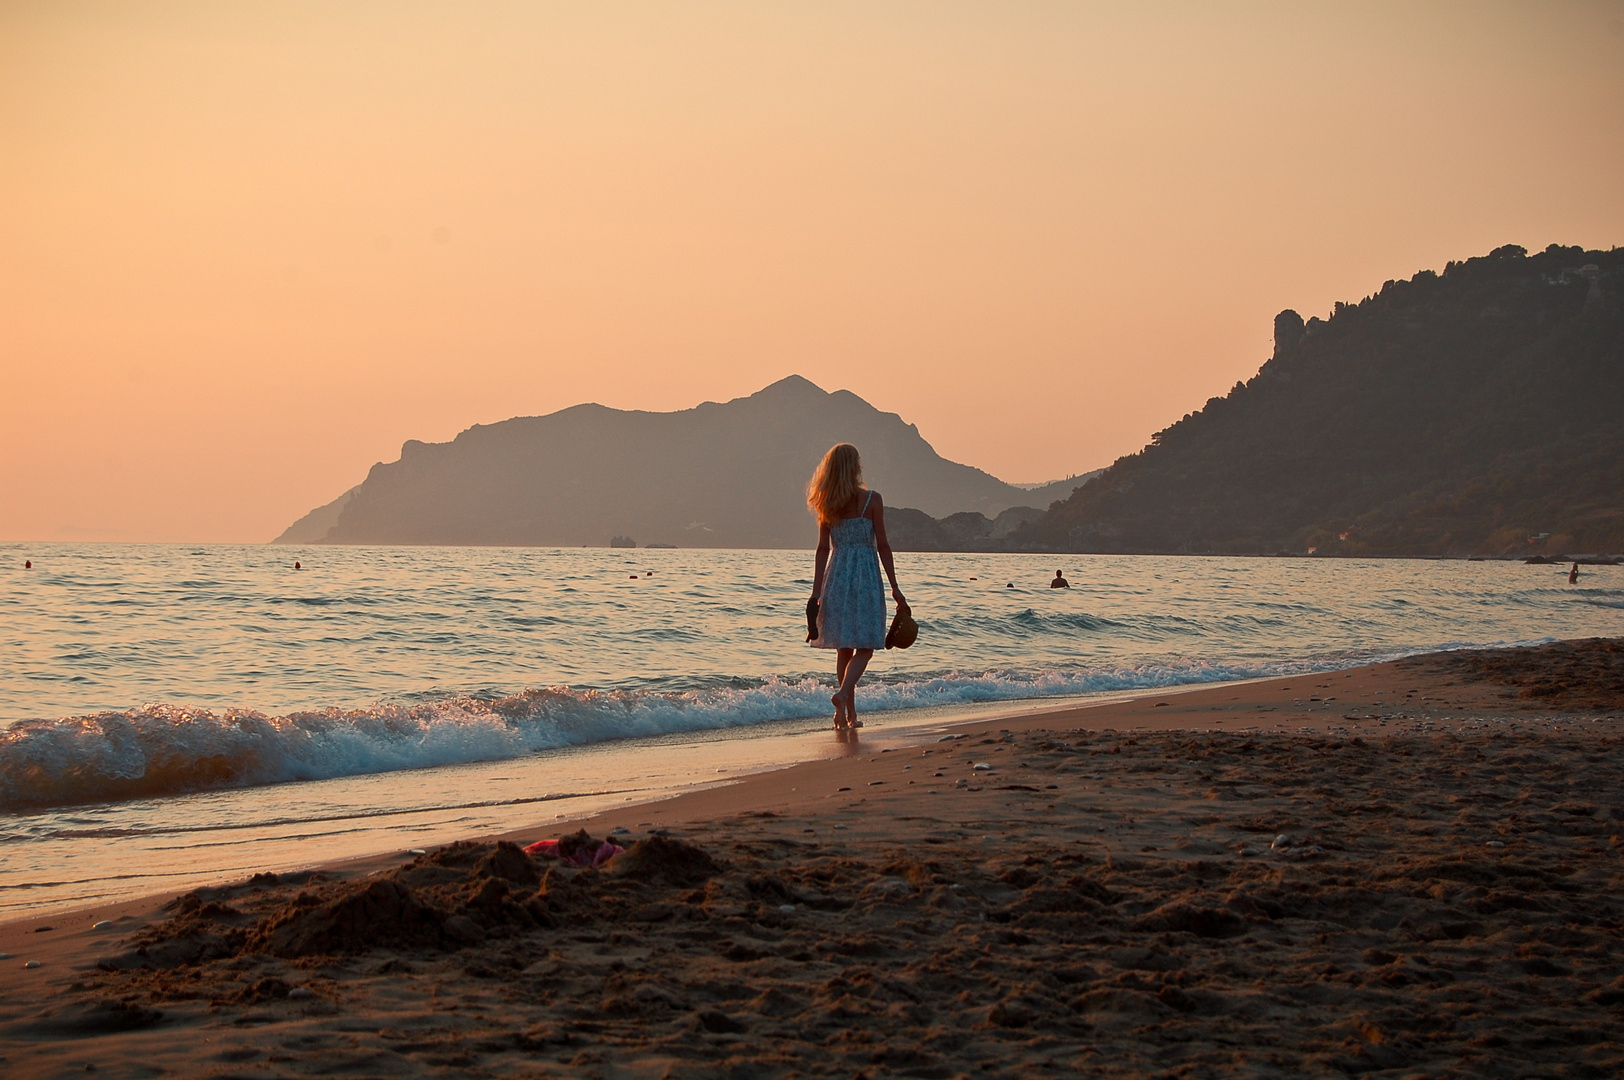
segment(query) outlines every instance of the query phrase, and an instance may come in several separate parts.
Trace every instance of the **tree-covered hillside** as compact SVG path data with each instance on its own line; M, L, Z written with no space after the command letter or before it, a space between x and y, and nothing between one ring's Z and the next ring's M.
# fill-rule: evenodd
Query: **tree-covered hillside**
M1010 539L1014 547L1076 551L1273 553L1278 550L1354 555L1454 555L1624 551L1624 248L1604 252L1554 246L1532 257L1516 245L1384 286L1377 294L1306 323L1289 310L1277 317L1275 354L1252 379L1157 434L1144 451L1125 457Z

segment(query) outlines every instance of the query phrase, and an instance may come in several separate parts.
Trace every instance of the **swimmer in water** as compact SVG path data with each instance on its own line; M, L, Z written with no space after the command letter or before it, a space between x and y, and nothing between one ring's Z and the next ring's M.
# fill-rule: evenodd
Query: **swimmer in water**
M1574 562L1568 576L1568 584L1576 584L1578 576L1579 576L1578 563Z
M300 562L296 561L293 568L296 570L302 570L302 566Z
M1063 576L1063 571L1056 569L1054 578L1048 586L1053 589L1069 588L1069 583Z

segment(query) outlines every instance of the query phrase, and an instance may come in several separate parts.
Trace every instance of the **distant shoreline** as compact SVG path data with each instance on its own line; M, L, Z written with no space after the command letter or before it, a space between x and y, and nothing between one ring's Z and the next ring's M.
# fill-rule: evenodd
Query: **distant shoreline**
M1547 555L1346 555L1334 553L1278 552L1074 551L1059 549L967 549L943 550L893 546L897 554L952 554L979 555L1111 557L1291 559L1333 561L1504 562L1534 565L1553 565L1577 563L1582 566L1624 565L1624 554L1594 553ZM101 547L110 546L243 547L319 550L330 548L529 550L646 552L651 551L813 551L813 547L733 547L655 543L630 547L617 547L607 543L590 545L440 544L322 542L296 543L280 541L98 540L51 540L3 540L0 545L21 551L46 546Z

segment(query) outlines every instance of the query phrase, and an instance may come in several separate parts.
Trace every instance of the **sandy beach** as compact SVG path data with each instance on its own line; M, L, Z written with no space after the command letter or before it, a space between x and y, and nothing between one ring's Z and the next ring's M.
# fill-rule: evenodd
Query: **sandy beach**
M7 1075L407 1076L1211 1076L1234 1075L1614 1076L1624 1072L1624 846L1624 645L1600 640L1485 653L1445 654L1339 672L1204 689L968 725L937 741L881 750L856 739L843 754L658 803L439 848L0 926L0 1050ZM579 831L628 849L597 870L526 856L517 845Z

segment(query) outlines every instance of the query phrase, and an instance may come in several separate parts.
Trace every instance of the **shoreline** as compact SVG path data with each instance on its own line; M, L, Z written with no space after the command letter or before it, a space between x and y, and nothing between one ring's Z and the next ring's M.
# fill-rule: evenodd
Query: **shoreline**
M963 707L992 714L970 719L931 719L900 726L859 729L856 746L844 745L832 730L822 734L839 747L821 756L774 764L673 794L586 813L564 814L512 828L478 830L456 839L523 842L577 829L625 827L632 816L658 822L690 820L682 814L740 812L777 799L788 775L798 770L839 769L837 763L861 756L869 745L879 754L944 740L946 734L985 736L989 730L1022 731L1059 726L1111 731L1271 732L1284 729L1289 716L1292 730L1328 733L1337 729L1375 736L1413 732L1417 726L1459 721L1467 716L1499 715L1526 723L1539 714L1559 715L1551 709L1508 709L1503 690L1480 684L1468 693L1437 672L1418 678L1414 666L1457 655L1449 650L1343 669L1208 684L1194 683L1151 689L1101 693L1099 702L1026 700ZM186 890L169 889L108 903L92 903L34 911L0 920L0 953L22 924L31 928L42 920L94 922L142 909L155 909ZM298 864L297 869L352 877L395 862L405 849L392 848L357 856ZM1464 708L1431 707L1444 689L1454 689ZM1402 703L1405 689L1421 691L1416 707ZM1356 720L1346 714L1355 704L1361 710ZM1611 714L1624 720L1623 701ZM1375 697L1390 699L1374 712Z
M978 720L913 742L862 738L845 753L665 799L476 838L417 857L394 851L267 883L232 882L187 893L0 925L0 950L17 970L0 996L0 1038L9 1065L30 1073L139 1063L184 1073L250 1061L282 1073L335 1065L381 1075L421 1075L452 1066L502 1075L542 1064L572 1074L674 1075L734 1066L765 1075L863 1070L949 1076L968 1069L1013 1075L1054 1068L1128 1077L1190 1066L1220 1071L1479 1070L1489 1061L1582 1061L1603 1072L1624 1063L1624 1050L1598 1022L1624 1001L1623 807L1606 800L1623 786L1619 642L1592 641L1506 651L1535 660L1473 674L1485 657L1443 653L1335 672L1148 693L1126 700ZM578 830L636 845L625 869L575 870L552 863L500 869L502 839L529 842ZM400 888L466 913L426 932L398 909L350 925L332 915L360 897Z
M238 876L315 869L413 848L433 847L472 835L494 835L584 817L628 804L657 802L692 788L728 784L732 778L837 755L838 747L824 721L805 718L594 742L531 755L299 782L202 791L165 800L40 809L17 820L24 840L12 846L13 885L1 891L0 924L168 895ZM869 712L863 742L892 746L930 738L954 725L1119 703L1148 694L1171 696L1276 677L1256 674L1230 682L1191 682L1151 688L1117 688L1076 694ZM882 683L875 705L888 697Z

